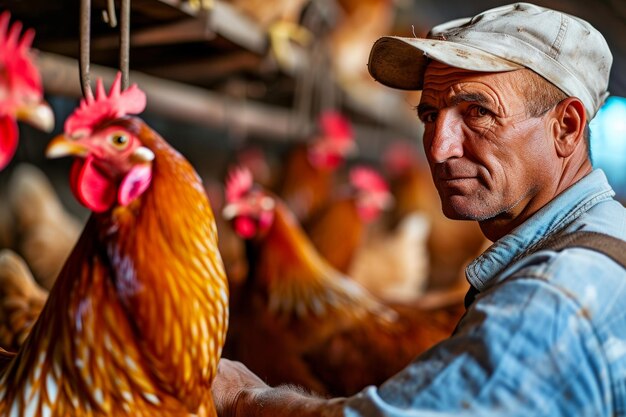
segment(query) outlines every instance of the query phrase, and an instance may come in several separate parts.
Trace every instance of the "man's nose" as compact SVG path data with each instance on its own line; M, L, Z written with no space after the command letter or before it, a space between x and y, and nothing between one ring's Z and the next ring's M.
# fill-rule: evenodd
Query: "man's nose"
M439 112L431 133L430 145L426 151L430 156L432 162L438 163L443 162L451 158L459 157L463 156L463 147L462 118L452 109L444 109Z

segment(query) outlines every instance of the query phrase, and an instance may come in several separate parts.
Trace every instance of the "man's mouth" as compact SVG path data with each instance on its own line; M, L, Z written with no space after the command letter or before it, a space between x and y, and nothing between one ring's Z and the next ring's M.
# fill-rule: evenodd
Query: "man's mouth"
M456 182L468 180L474 180L478 179L475 177L440 177L437 179L441 182Z

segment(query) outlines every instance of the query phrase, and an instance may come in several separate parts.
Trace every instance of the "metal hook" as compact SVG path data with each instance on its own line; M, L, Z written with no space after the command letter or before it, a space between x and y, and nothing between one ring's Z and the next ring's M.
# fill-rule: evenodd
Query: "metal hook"
M117 20L115 8L115 1L113 0L107 0L107 9L102 11L104 21L109 24L110 28L115 28L117 25Z
M80 5L80 53L79 68L82 92L84 97L93 97L93 94L90 83L90 36L91 14L91 0L81 0ZM129 58L130 36L130 0L121 0L120 39L120 47L119 64L122 75L121 85L121 89L124 90L129 87ZM109 5L108 17L111 19L115 17L114 5L114 1L110 0ZM112 24L111 20L108 24Z

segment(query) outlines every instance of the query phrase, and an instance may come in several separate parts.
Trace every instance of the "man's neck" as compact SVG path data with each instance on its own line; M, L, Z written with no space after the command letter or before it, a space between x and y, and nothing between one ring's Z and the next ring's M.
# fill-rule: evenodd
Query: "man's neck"
M554 184L554 189L549 194L550 198L544 198L542 202L532 202L528 204L518 213L514 215L510 212L506 212L492 218L478 222L482 232L486 238L494 242L507 234L531 217L539 210L571 186L590 173L593 169L589 158L585 157L583 161L567 161L568 166L564 166L562 170L562 174Z

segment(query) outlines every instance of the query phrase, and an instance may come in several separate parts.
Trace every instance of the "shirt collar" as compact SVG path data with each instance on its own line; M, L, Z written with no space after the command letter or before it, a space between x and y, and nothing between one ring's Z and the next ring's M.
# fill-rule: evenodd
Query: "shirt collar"
M488 287L490 282L508 266L538 245L543 242L546 237L565 227L600 201L611 199L615 193L610 186L605 175L602 170L596 169L563 192L510 233L497 240L493 245L466 267L466 276L470 284L480 291Z

